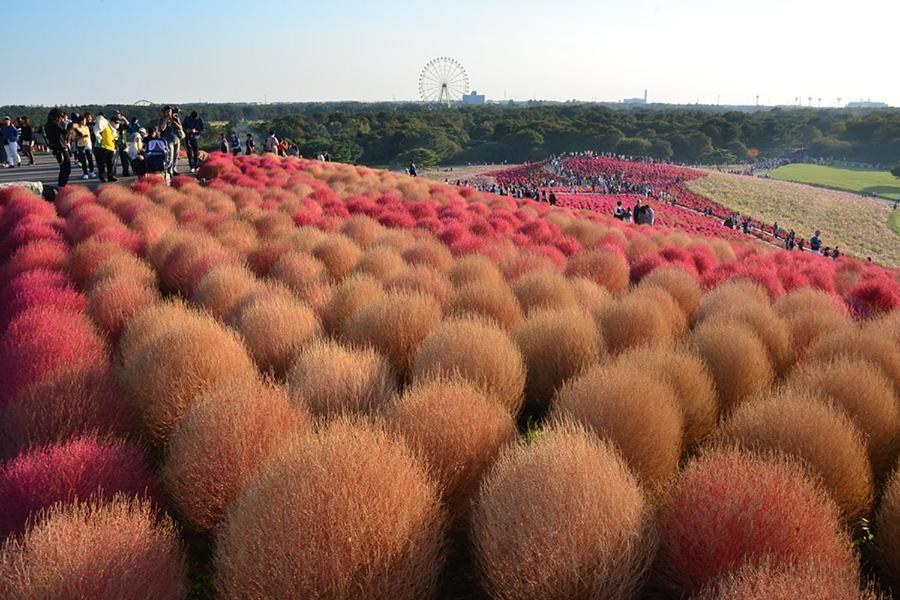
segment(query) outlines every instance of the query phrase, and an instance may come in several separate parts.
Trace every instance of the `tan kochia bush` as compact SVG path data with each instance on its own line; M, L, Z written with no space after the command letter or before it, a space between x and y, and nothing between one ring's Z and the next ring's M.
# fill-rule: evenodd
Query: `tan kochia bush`
M598 365L567 381L561 386L553 400L551 416L557 420L574 420L618 448L626 462L648 491L656 494L676 473L682 449L684 418L674 390L641 365L634 365L624 371L612 366Z
M405 379L413 357L419 345L431 331L441 321L441 308L431 296L419 293L397 292L387 292L380 298L366 305L344 324L342 331L345 339L356 345L371 345L385 355L401 379Z
M158 285L156 274L148 263L133 255L125 253L112 255L94 269L90 277L84 285L85 291L90 291L107 279L124 278L152 289L156 289Z
M498 266L490 259L483 255L477 254L471 254L458 258L448 274L451 281L458 288L466 285L479 283L494 284L504 284L505 280Z
M328 276L334 281L341 281L351 272L359 259L361 251L355 243L345 236L338 234L332 234L316 244L311 253L313 257L321 261L325 266Z
M882 569L890 584L895 590L900 588L900 468L894 470L884 487L875 521L877 541L880 550L879 557Z
M402 256L407 263L411 265L421 265L428 266L442 272L446 272L450 270L454 264L454 260L452 255L446 246L437 240L425 239L415 241L411 246L402 252Z
M271 373L277 378L283 377L301 348L321 334L321 327L317 317L311 308L288 295L273 293L268 293L264 291L257 294L237 309L231 320L233 327L242 334L246 345L261 371Z
M168 329L141 345L123 363L121 375L123 390L141 418L146 435L154 444L161 445L167 440L173 427L199 395L226 378L234 376L250 377L256 370L239 337L232 331L221 326L209 317L189 315L179 318L174 316L174 321Z
M382 234L385 228L373 218L360 214L355 214L345 220L340 229L341 233L353 240L360 248L366 248L372 244L376 238Z
M454 520L465 518L469 511L469 505L485 471L490 467L503 445L515 441L517 434L515 422L509 413L493 399L467 381L459 378L437 378L413 382L392 404L386 413L389 425L400 432L411 446L422 454L434 472L441 487L445 504Z
M412 246L417 241L409 230L397 229L387 229L372 243L371 248L389 248L400 254Z
M865 331L856 330L850 331L836 332L818 339L809 349L808 356L821 360L843 356L866 360L879 368L887 377L894 387L894 393L900 396L900 348L889 340Z
M743 325L733 322L709 322L696 327L687 338L688 346L702 358L711 372L715 384L720 411L727 413L745 398L755 395L769 388L774 378L774 372L765 347L753 331Z
M308 344L300 351L286 377L288 387L292 395L304 402L314 414L321 416L334 416L346 413L378 414L396 391L396 378L387 360L372 348L351 348L327 339L319 339Z
M532 444L520 444L503 451L482 484L472 514L472 542L482 585L492 598L511 600L539 598L574 598L619 599L632 598L642 586L653 554L655 540L648 507L637 481L613 448L575 425L563 424L547 430Z
M413 266L393 274L384 279L384 286L386 290L414 292L420 292L430 295L442 306L446 305L453 291L453 287L450 281L443 273L427 266Z
M319 260L303 252L291 252L282 256L275 264L269 272L269 277L280 282L290 289L295 291L300 290L309 285L322 281L326 275L325 265Z
M809 470L812 475L821 479L826 489L842 511L845 521L852 524L869 513L874 498L873 477L865 443L860 433L841 409L802 393L782 391L768 394L746 402L736 408L730 417L720 428L715 437L717 443L736 444L748 450L780 451L798 458Z
M515 280L512 284L512 291L516 296L522 309L526 315L533 311L550 309L561 310L578 308L578 302L574 292L565 277L556 271L541 270L525 274Z
M111 502L58 505L52 508L20 538L10 537L0 550L0 596L7 600L83 598L134 600L157 598L161 600L179 600L187 597L188 585L184 554L175 525L168 517L159 515L149 502L117 496Z
M216 588L221 598L292 597L345 599L366 598L419 599L433 597L442 564L443 516L435 483L420 460L399 438L373 426L339 419L319 433L297 437L270 460L228 510L227 519L218 536L215 560Z
M869 455L876 478L884 476L892 467L899 448L900 414L890 382L877 367L866 361L840 357L833 360L819 360L801 365L792 371L786 381L787 386L800 391L806 391L814 397L831 400L843 409L866 438Z
M285 389L252 378L226 378L202 396L187 412L172 432L160 477L163 487L182 520L196 531L209 532L222 523L226 508L242 490L248 480L271 454L292 435L304 431L308 426L310 417L301 403L291 406Z
M674 324L670 313L677 311L680 315L680 309L669 296L669 306L662 305L648 294L632 293L607 305L597 314L597 323L610 352L617 353L637 346L654 346L671 347L674 339Z
M894 310L879 318L871 320L864 328L865 333L891 341L900 348L900 310Z
M337 334L341 332L345 324L363 308L369 304L376 301L382 297L384 293L381 283L376 279L367 275L360 274L349 277L335 287L324 310L323 320L326 330L333 334Z
M456 290L446 309L447 314L455 316L472 315L492 320L501 327L508 330L519 324L524 316L517 300L505 282L498 283L476 283L464 285Z
M772 306L784 318L804 313L833 314L847 315L847 310L839 297L814 288L805 287L792 290L777 300Z
M354 272L367 275L379 280L383 280L388 277L398 272L405 270L408 266L399 253L388 247L374 247L364 252L354 268Z
M201 306L217 319L224 320L230 313L238 302L258 288L259 283L255 276L245 266L233 264L223 264L212 268L201 280L197 286L191 298L192 302Z
M122 363L128 362L135 353L143 346L169 330L183 325L185 321L197 322L203 318L201 313L189 309L182 299L174 297L147 307L134 314L127 323L117 343L117 349Z
M621 257L608 250L585 250L570 257L566 266L565 274L570 277L585 277L602 286L614 294L621 294L629 285L630 281L628 265Z
M777 375L783 373L793 361L793 355L790 343L790 329L787 323L768 304L758 303L746 303L729 307L725 307L712 313L707 313L700 322L718 322L733 321L744 325L751 329L765 346Z
M843 332L847 335L853 335L855 326L849 317L836 312L832 313L826 312L798 312L784 317L790 333L791 347L795 361L800 362L807 358L809 348L819 339L830 335L836 332Z
M633 372L649 373L654 378L671 386L684 417L684 445L688 446L698 443L706 437L715 426L718 413L718 408L712 376L703 361L698 357L682 348L639 347L623 352L610 364L610 368L627 380Z
M524 362L520 351L505 332L495 325L476 317L459 317L446 320L436 327L420 345L411 366L410 375L413 380L427 379L431 377L458 375L475 385L501 404L511 415L516 416L523 404L526 375Z
M522 353L526 366L526 402L530 409L540 411L547 407L556 389L567 379L578 374L591 365L599 361L604 352L603 341L598 334L592 317L579 310L540 311L531 315L512 331L512 337Z
M811 561L801 562L772 559L760 565L748 564L727 574L692 598L699 600L819 600L827 599L844 600L878 600L879 596L870 590L861 590L859 584L860 575L858 566L851 564L834 565L825 561Z
M119 337L130 319L138 312L158 301L158 294L155 288L149 288L136 281L120 278L108 278L97 284L90 293L87 311L95 325L104 332L109 340L114 343Z
M680 268L662 268L653 271L642 279L639 286L640 288L653 286L662 288L672 296L679 305L686 316L690 321L699 305L702 291L696 279Z
M612 295L603 287L584 277L570 277L569 282L576 297L577 302L581 309L595 316L599 314L602 309L613 301Z
M725 282L710 290L702 296L699 307L694 315L695 322L699 323L715 313L733 311L744 306L761 304L769 305L769 298L767 293L760 285L745 279L738 279Z

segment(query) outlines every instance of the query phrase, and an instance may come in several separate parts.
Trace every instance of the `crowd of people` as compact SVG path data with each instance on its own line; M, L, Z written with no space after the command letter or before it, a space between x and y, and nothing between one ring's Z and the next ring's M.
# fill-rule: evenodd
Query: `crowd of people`
M15 119L5 115L0 123L0 166L7 168L14 168L22 164L20 149L28 160L28 165L34 165L36 147L35 132L29 117L22 116Z

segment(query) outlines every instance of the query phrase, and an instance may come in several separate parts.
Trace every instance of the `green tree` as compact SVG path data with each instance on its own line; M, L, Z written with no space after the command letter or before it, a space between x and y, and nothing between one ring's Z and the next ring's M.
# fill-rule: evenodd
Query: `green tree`
M619 141L616 147L616 152L628 156L648 156L652 147L652 143L645 139L637 137L628 138L626 137Z
M670 159L673 155L673 150L671 145L668 141L661 139L657 139L652 142L648 155L654 159L666 161Z
M900 163L899 163L891 169L891 174L896 177L900 179Z
M420 168L425 167L425 168L437 166L439 162L439 158L436 152L428 148L419 147L403 152L396 157L396 162L402 165L406 165L412 161Z

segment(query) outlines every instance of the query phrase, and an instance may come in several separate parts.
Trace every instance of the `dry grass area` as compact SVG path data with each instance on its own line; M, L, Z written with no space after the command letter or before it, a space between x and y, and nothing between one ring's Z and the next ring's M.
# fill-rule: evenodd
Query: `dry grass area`
M510 168L516 165L488 164L483 164L479 165L466 165L460 166L438 167L430 169L420 169L417 175L436 181L443 182L447 181L452 184L457 180L471 180L482 174L506 168Z
M713 200L726 207L769 224L777 222L782 229L794 229L798 236L809 239L817 228L822 231L825 245L833 247L836 243L844 253L863 258L870 256L877 262L892 267L900 266L900 238L888 225L891 209L886 204L861 198L853 194L816 188L801 184L713 172L707 176L687 183L686 187L691 191Z

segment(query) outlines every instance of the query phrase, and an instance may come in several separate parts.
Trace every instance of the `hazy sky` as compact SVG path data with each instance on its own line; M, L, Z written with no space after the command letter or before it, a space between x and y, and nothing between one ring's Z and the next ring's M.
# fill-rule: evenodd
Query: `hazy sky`
M429 58L452 55L467 68L471 87L493 99L615 100L641 95L646 87L651 101L753 104L758 93L762 104L791 103L797 95L827 105L868 98L900 106L900 0L594 0L496 1L446 0L441 2L304 0L2 0L6 36L0 104L99 103L221 101L402 100L418 98L418 73Z

